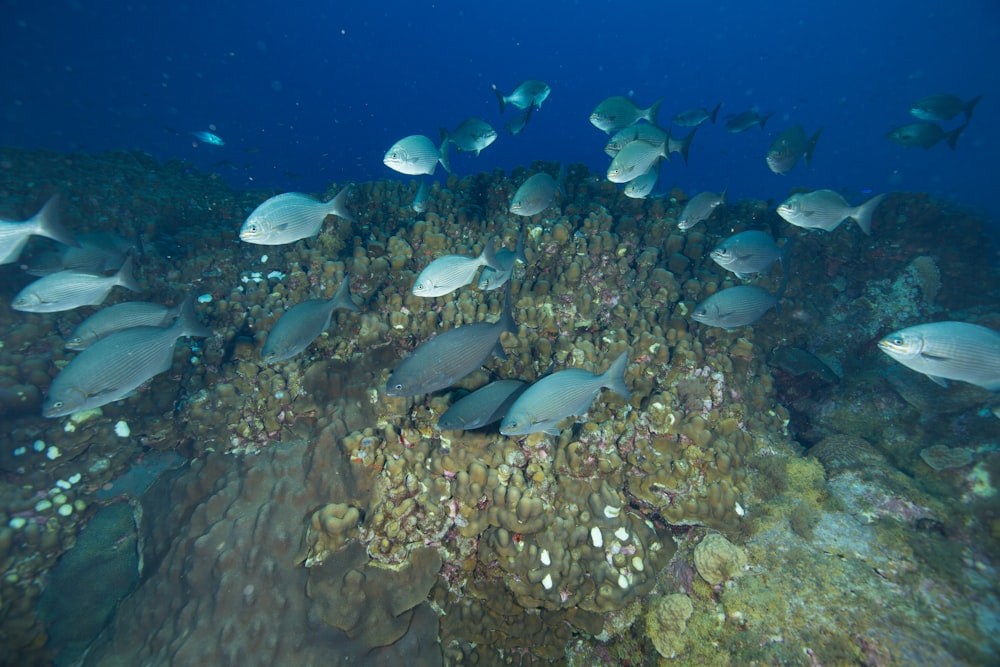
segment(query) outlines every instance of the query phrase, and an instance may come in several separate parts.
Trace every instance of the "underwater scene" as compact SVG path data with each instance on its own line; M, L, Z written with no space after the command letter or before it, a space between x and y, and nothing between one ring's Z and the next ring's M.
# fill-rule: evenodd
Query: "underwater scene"
M304 32L284 34L289 16L250 31L265 11L226 3L171 8L128 7L114 29L115 3L73 3L39 45L41 9L7 0L4 32L18 62L59 80L76 47L101 41L82 27L104 25L107 53L77 63L80 79L59 112L41 103L54 89L12 74L0 137L0 665L576 665L992 665L1000 662L1000 227L995 199L997 73L966 65L1000 27L962 32L1000 17L990 3L969 2L969 12L894 1L872 12L900 30L899 50L914 60L932 29L968 35L969 49L913 64L846 47L844 58L881 61L897 83L848 112L844 71L785 91L767 56L726 80L751 24L762 30L794 7L781 2L758 17L746 7L678 8L695 26L671 46L640 39L620 63L588 67L588 49L568 50L573 30L632 42L574 3L539 11L516 46L530 52L490 66L531 5L515 1L502 16L446 2L420 17L416 8L293 9ZM308 129L283 150L271 113L302 75L290 43L322 29L334 40L369 33L372 45L328 62L332 77L353 81L357 95L328 117L333 139L321 145ZM825 58L807 47L840 42L862 4L794 18L812 30L794 37L804 72ZM191 82L154 74L169 103L127 78L185 24L193 42L173 55ZM371 65L420 53L381 34L421 39L438 49L483 55L463 65L417 74ZM730 44L729 59L691 65L691 90L654 76L704 40ZM259 75L272 100L253 105L254 65L236 66L244 42L290 80ZM331 98L317 84L300 124L310 129ZM412 77L413 88L369 115L367 102ZM198 91L205 78L220 82L209 98L231 115L218 123ZM635 7L641 36L666 11ZM493 17L497 32L481 39L465 30ZM875 91L879 76L861 71L856 87ZM218 56L197 50L222 34ZM122 64L110 44L139 54Z

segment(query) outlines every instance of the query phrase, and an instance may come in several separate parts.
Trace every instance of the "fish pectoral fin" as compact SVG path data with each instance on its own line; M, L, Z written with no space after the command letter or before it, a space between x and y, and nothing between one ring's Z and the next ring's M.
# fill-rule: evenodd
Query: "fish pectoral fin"
M936 376L928 374L925 374L929 379L933 381L937 384L943 387L947 388L948 384L947 380L941 377Z
M944 356L938 355L930 354L926 352L920 352L920 358L926 359L938 362L942 362L949 361L949 358Z

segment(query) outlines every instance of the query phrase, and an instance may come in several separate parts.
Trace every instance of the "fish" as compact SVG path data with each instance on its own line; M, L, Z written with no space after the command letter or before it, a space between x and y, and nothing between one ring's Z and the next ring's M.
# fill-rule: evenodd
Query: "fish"
M109 276L73 270L64 270L42 277L23 288L15 297L11 306L17 310L31 312L60 312L86 305L100 305L107 297L113 287L122 286L133 291L141 291L132 274L132 259L129 255L116 274Z
M453 328L436 335L420 345L390 374L386 386L386 395L396 397L421 395L447 388L478 369L494 354L501 358L507 358L499 339L504 332L517 333L511 310L511 285L509 281L505 287L505 296L500 318L495 323L478 322Z
M99 310L77 325L64 344L67 349L79 351L86 349L98 341L115 332L137 326L147 326L164 327L174 321L184 307L186 301L192 298L189 294L184 301L171 308L160 304L147 302L124 302Z
M440 430L472 430L491 424L503 418L510 407L529 385L521 380L507 379L492 382L463 397L450 406L438 419L437 425Z
M707 120L711 120L714 125L719 111L723 103L719 102L711 112L704 108L691 109L677 114L672 118L672 122L676 125L683 127L697 127Z
M662 98L644 110L639 107L629 98L622 96L614 96L601 101L590 115L590 121L593 125L609 134L616 132L632 125L643 119L656 126L656 116L662 102Z
M23 221L12 221L0 218L0 264L12 263L17 261L30 236L35 235L47 237L69 246L78 247L78 243L70 232L63 227L58 218L58 195L53 195L36 214Z
M413 295L421 297L436 297L446 295L472 282L479 267L488 266L498 271L502 271L503 267L497 260L494 254L494 245L491 239L484 247L479 256L472 258L456 254L445 255L434 260L419 273L412 289Z
M885 134L888 139L906 148L919 147L929 149L944 139L952 150L956 149L957 140L967 127L967 123L960 126L950 131L946 131L936 123L923 121L898 127Z
M269 198L261 204L250 214L241 227L239 235L243 242L262 245L281 245L316 236L320 231L327 216L334 215L351 222L356 221L345 205L351 186L347 186L328 202L320 202L303 193L285 193Z
M165 328L153 326L136 326L113 333L93 344L71 360L52 381L41 410L45 417L52 418L99 407L129 397L141 385L156 375L171 368L174 358L174 349L177 339L184 336L205 337L212 335L211 331L197 320L192 300L187 300L173 325Z
M648 172L660 158L668 158L668 142L657 145L650 144L643 141L633 141L623 147L619 153L613 158L606 175L607 179L614 183L626 183L639 177Z
M762 273L768 271L775 261L781 261L784 269L787 273L785 265L788 246L779 247L769 233L758 230L748 230L733 235L721 242L710 254L711 258L720 266L732 272L741 279L755 273Z
M504 127L508 134L515 136L521 132L526 126L530 120L533 111L535 107L530 105L528 109L523 111L513 118L505 123Z
M200 142L216 146L224 146L225 142L220 137L213 133L208 131L193 131L189 133L196 138Z
M597 375L583 369L573 368L555 372L540 379L528 387L511 406L501 423L500 433L507 436L524 435L540 432L556 435L560 433L558 423L570 416L581 416L587 412L601 389L606 388L618 394L627 400L631 400L631 392L626 385L624 375L628 362L627 349L609 367L603 374Z
M384 164L395 171L409 175L433 174L439 162L449 174L451 170L448 155L448 147L449 141L446 137L438 147L426 135L411 135L400 140L391 146L385 154L383 160Z
M692 312L692 319L704 324L729 330L754 323L773 307L778 307L785 285L783 284L777 295L773 295L761 287L749 285L739 285L718 291L697 305Z
M832 231L848 218L854 219L865 235L871 235L872 214L887 195L883 193L875 196L858 206L853 207L838 193L826 189L794 194L777 207L777 213L790 224L806 229L822 229L826 231Z
M431 189L430 181L424 180L420 184L414 196L411 206L412 210L418 213L426 212L428 205L428 201Z
M670 154L679 153L682 157L686 165L688 162L688 155L691 144L698 128L696 127L684 137L679 139L672 136L668 135L667 145L668 149L668 159Z
M307 348L316 338L329 328L333 311L339 309L357 312L359 308L353 301L351 297L349 276L345 275L334 296L330 299L310 299L297 304L286 311L269 332L262 351L262 358L265 363L270 364L288 359L297 355Z
M656 163L644 174L628 182L623 189L623 193L628 197L636 199L645 199L655 188L658 183L661 163Z
M528 79L517 85L510 95L504 95L494 83L492 88L499 101L501 115L508 104L525 111L530 108L541 108L542 103L547 99L551 92L550 86L543 81Z
M777 137L768 149L765 155L766 163L774 174L785 174L793 168L800 158L804 156L807 168L811 166L811 162L816 145L824 127L819 128L813 136L807 140L803 127L796 123L784 131Z
M539 172L526 179L513 195L509 208L509 212L523 216L531 216L541 212L548 208L554 200L556 193L562 189L558 181L546 172Z
M975 106L982 100L983 94L965 102L957 96L950 94L935 94L924 98L913 104L909 110L911 115L923 121L945 121L950 120L960 113L965 113L966 123L970 122Z
M725 123L725 128L727 132L735 134L743 132L755 126L759 126L763 130L766 123L774 114L772 112L760 115L757 109L749 109L738 114L728 117Z
M703 192L693 197L687 202L678 218L678 229L686 230L711 217L717 207L726 204L726 197L727 189L718 194L710 191Z
M784 346L773 349L768 360L768 364L796 377L811 375L824 382L832 384L839 383L841 379L837 374L828 364L818 357L803 349L789 346Z
M480 275L478 286L480 290L488 291L500 288L510 279L516 262L520 261L523 265L528 263L524 253L524 234L522 229L519 234L515 250L511 251L504 247L495 254L496 261L504 268L499 271L485 265Z
M475 117L471 117L463 121L450 135L443 127L441 131L443 141L449 141L460 151L471 152L478 157L482 150L492 144L497 138L497 132L487 122Z
M1000 332L980 325L957 321L941 321L912 326L890 333L878 342L879 349L896 361L913 370L923 374L941 386L947 386L947 380L954 380L969 383L993 392L1000 391Z
M42 254L33 264L24 270L31 275L42 276L62 270L71 269L95 273L103 273L120 267L128 253L141 254L141 241L139 237L129 240L112 233L103 231L77 234L75 238L77 242L76 246L62 246L59 250Z
M669 132L649 123L642 123L625 128L615 133L609 140L604 148L605 153L613 158L628 144L637 141L641 141L653 145L660 145L669 141Z

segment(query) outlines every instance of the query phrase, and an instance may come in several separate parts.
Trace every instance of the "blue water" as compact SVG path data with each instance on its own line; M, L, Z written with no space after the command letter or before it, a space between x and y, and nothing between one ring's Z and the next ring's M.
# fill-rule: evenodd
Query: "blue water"
M661 125L680 110L724 102L719 125L701 127L687 167L677 161L663 169L661 189L675 185L691 192L728 186L733 198L784 198L792 186L839 188L855 202L868 190L929 191L983 211L1000 227L1000 206L991 192L1000 137L1000 4L994 0L841 2L535 2L337 3L186 2L129 4L109 1L34 2L3 0L0 144L63 151L141 150L161 159L178 158L219 173L236 187L320 191L329 183L403 177L381 164L385 149L402 136L421 132L436 139L440 126L452 127L473 114L493 123L502 136L478 158L456 156L453 165L459 175L526 165L537 159L582 162L603 174L609 161L602 151L606 136L587 122L592 107L611 94L630 94L644 106L662 97ZM985 94L955 152L942 143L929 150L900 148L883 137L893 127L915 120L906 111L919 97L949 91L966 99ZM526 77L549 81L554 92L521 135L503 134L503 122L490 84L507 91ZM770 173L762 155L777 132L797 121L810 133L825 126L810 172L801 164L787 177ZM722 129L722 117L753 106L776 113L765 130L730 136ZM223 148L199 144L187 133L212 128L227 142Z

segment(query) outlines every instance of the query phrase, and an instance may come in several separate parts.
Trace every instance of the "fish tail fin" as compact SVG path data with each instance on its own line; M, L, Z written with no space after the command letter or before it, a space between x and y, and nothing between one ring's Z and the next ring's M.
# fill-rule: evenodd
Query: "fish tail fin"
M190 295L182 302L178 316L176 321L171 328L178 331L180 336L205 337L209 337L213 335L212 330L204 325L197 319L197 315L194 306L195 301Z
M350 277L346 272L334 296L331 300L334 308L358 312L361 309L354 303L350 289Z
M332 199L327 203L328 207L328 214L334 215L351 222L357 222L346 206L346 201L352 187L351 185L347 185Z
M886 196L886 192L873 197L857 207L855 209L851 216L857 223L865 235L871 235L871 229L872 219L874 212Z
M519 233L515 250L514 257L515 261L519 261L523 264L528 264L524 249L524 232L523 225L519 232Z
M679 150L685 164L688 164L688 155L691 144L698 129L696 126L692 131L681 140Z
M55 193L45 204L42 208L33 218L37 234L47 237L69 246L80 247L78 242L66 228L60 223L58 209L59 195Z
M720 195L720 205L726 205L727 203L728 184L724 189Z
M627 400L631 399L632 393L625 384L625 373L628 363L628 350L626 350L610 366L601 377L601 386L615 392Z
M517 326L513 318L512 311L512 280L508 280L505 285L504 299L500 321L503 322L503 330L516 335L518 331Z
M142 290L135 278L133 274L133 261L132 254L129 253L116 275L117 284L126 288L132 291L138 292Z
M502 115L505 110L507 103L506 98L503 94L497 87L494 83L492 89L496 96L498 100L500 108L500 112Z
M722 106L722 101L716 105L716 106L711 113L709 117L712 123L712 124L716 124L717 116Z
M663 102L663 97L652 104L643 115L650 124L657 125L657 115Z
M439 132L440 140L442 144L446 142L450 141L450 134L448 130L444 127L440 127Z
M761 130L763 130L768 120L773 116L774 116L774 112L771 112L759 117L759 126Z
M805 159L807 168L811 168L811 162L816 145L824 128L822 125L808 141L805 151Z
M965 104L964 111L966 118L966 124L971 120L972 114L975 107L980 101L983 96L982 94L969 101Z
M947 133L946 138L947 143L952 150L956 149L957 141L968 125L968 120L963 125Z
M497 271L503 271L504 269L501 263L496 259L493 239L491 238L487 244L484 247L480 255L485 265Z
M450 161L448 153L449 145L449 139L446 137L441 143L439 150L439 161L446 172L451 173Z

